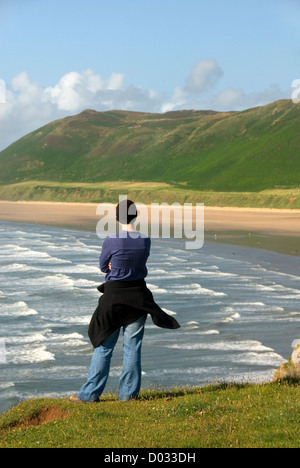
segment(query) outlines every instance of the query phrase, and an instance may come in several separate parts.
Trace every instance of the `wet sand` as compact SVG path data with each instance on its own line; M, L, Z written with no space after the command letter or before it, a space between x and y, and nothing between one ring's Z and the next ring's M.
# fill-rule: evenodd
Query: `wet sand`
M298 243L300 252L300 210L257 209L251 208L234 208L204 207L204 227L207 239L217 240L220 242L245 244L258 247L268 248L268 242L264 242L264 247L256 238L264 239L268 236L273 236L285 242L286 246L290 245L290 253L298 255ZM108 218L105 208L110 209L112 204L102 204L101 209L97 211L99 204L66 203L46 202L18 202L0 201L0 221L6 221L15 222L81 229L95 231L98 222L101 218L101 213ZM193 210L187 212L190 219L193 215ZM115 211L111 211L110 220L113 216Z

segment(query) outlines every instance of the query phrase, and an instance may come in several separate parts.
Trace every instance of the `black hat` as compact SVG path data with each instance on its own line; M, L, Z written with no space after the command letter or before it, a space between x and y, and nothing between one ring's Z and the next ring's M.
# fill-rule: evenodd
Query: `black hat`
M137 210L136 206L133 201L125 199L126 200L119 201L121 202L117 205L116 212L116 220L122 224L130 224L137 216Z

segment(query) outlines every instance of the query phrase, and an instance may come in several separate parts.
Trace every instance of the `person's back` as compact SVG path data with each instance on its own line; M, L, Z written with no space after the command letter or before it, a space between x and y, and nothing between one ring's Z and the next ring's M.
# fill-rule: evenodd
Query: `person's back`
M100 259L100 268L103 273L106 273L106 281L126 280L127 281L145 279L148 273L146 263L150 253L151 243L150 238L134 231L126 231L122 230L120 233L107 237L103 244Z

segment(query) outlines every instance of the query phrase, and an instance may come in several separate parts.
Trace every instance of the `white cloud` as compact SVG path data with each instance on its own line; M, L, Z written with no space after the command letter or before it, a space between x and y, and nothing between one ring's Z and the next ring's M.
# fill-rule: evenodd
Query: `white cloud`
M187 109L204 110L229 111L237 111L252 107L261 106L280 99L291 99L291 89L283 91L277 84L271 84L266 90L258 92L246 93L243 89L230 87L214 93L214 89L221 79L223 75L223 71L215 60L210 60L206 61L202 60L197 63L192 69L185 82L185 86L181 87L176 87L173 93L172 99L164 103L161 108L163 112Z
M215 60L209 60L207 61L201 60L193 67L190 74L186 80L186 84L183 90L185 92L188 94L196 94L201 93L213 87L216 83L222 76L223 72L218 64Z
M225 109L230 109L238 107L243 105L245 100L245 96L244 92L240 89L235 89L231 87L229 87L218 94L215 98L215 104L216 104L218 108Z
M211 93L214 87L223 75L223 71L215 60L201 60L194 66L185 81L185 85L183 87L177 86L174 91L172 99L170 102L164 103L163 108L164 111L168 111L174 109L188 108L192 108L194 107L199 108L199 98L203 106L204 94L210 92Z
M211 102L212 107L221 111L237 110L237 111L253 107L262 106L268 103L281 99L291 99L291 93L290 89L283 91L277 84L272 84L264 91L253 93L246 93L241 89L235 89L230 87L224 90L215 96L212 97Z

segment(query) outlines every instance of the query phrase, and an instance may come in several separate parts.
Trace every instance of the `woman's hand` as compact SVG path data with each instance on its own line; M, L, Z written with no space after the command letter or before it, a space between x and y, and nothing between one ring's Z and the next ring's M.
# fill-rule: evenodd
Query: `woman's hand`
M111 270L111 262L109 262L108 265L109 270Z

